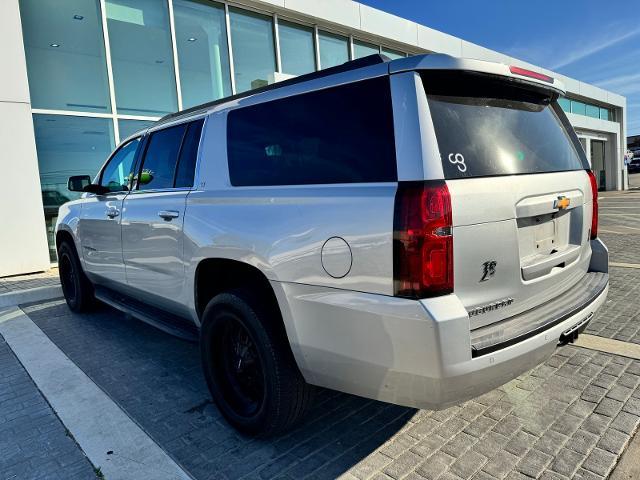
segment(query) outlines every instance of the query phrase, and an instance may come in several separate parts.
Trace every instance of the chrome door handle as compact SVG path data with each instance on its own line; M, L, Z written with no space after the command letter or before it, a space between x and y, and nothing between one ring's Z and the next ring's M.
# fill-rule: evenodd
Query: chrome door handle
M179 212L174 210L164 210L158 212L158 216L164 219L165 220L170 221L171 219L178 218L179 216Z
M120 214L120 211L116 208L109 208L106 213L107 217L112 218L112 219L116 217Z

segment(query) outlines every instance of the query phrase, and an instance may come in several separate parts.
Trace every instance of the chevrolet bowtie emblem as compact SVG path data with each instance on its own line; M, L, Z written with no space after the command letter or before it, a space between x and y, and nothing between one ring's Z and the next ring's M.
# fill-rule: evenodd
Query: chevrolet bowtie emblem
M570 199L564 196L559 196L554 202L554 208L556 208L560 210L562 209L566 209L569 207L570 203Z

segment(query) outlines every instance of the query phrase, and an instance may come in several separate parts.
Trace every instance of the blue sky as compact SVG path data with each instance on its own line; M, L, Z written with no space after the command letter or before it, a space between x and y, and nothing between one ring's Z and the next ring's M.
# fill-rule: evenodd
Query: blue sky
M629 114L627 120L628 135L640 134L640 0L538 0L534 1L496 0L359 0L369 5L478 44L626 96Z

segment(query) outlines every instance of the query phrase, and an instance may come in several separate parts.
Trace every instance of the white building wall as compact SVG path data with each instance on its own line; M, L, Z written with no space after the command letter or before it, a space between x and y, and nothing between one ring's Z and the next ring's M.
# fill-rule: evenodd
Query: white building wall
M0 168L2 174L2 187L0 191L0 203L2 210L0 217L0 276L47 270L50 263L46 236L30 101L19 11L18 0L1 0L0 5L0 62L2 73L0 77Z

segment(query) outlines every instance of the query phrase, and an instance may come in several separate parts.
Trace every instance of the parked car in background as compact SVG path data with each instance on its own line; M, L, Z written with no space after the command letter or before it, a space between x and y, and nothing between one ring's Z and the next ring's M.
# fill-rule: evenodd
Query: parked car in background
M203 370L214 400L229 422L244 432L270 434L285 430L302 417L315 385L418 408L443 408L487 392L545 361L560 343L573 341L606 299L608 287L607 250L598 238L597 187L585 155L557 100L564 87L554 78L518 67L433 54L390 61L376 55L175 114L122 142L88 187L88 176L69 179L70 190L84 190L83 198L61 206L56 235L61 282L68 305L75 312L85 311L96 298L165 330L200 342Z
M633 157L627 166L627 169L629 173L636 173L640 172L640 150L638 150L634 152Z

